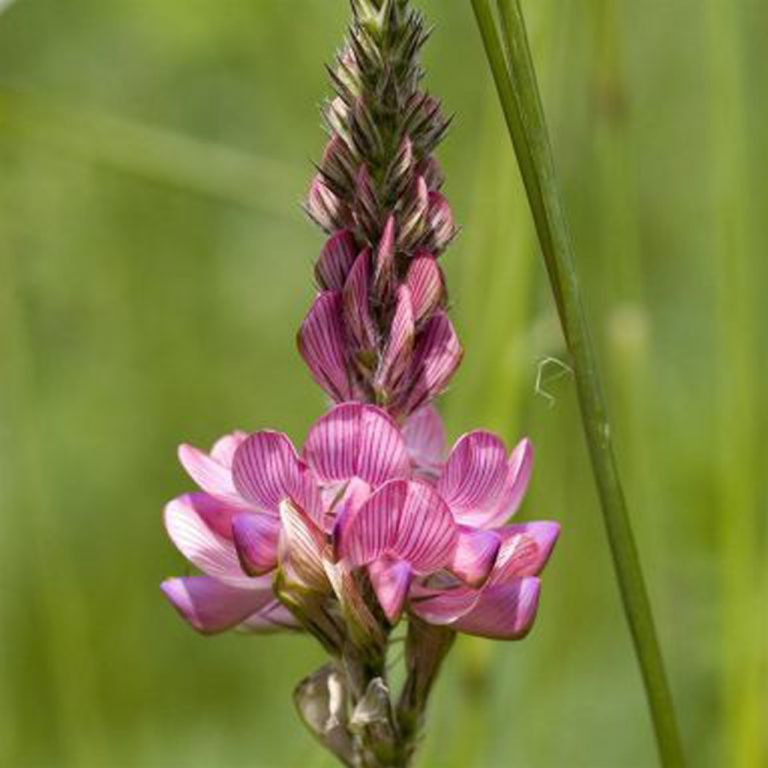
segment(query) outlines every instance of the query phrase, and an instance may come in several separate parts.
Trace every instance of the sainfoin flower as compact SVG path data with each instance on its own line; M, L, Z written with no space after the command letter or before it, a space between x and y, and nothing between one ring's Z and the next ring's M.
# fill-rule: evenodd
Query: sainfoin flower
M560 532L556 522L508 523L522 502L531 473L532 448L525 439L509 453L501 439L485 431L468 432L447 451L443 425L434 404L459 366L464 353L448 314L447 288L440 261L457 232L434 151L449 127L439 102L422 89L418 54L428 35L423 18L404 0L352 0L353 19L346 43L331 74L335 95L323 110L329 137L304 207L328 237L314 268L317 292L298 334L299 353L333 405L311 428L300 451L284 433L267 430L226 435L208 453L184 444L178 458L199 489L170 501L164 512L169 538L200 574L164 581L163 592L185 620L203 634L235 629L255 633L286 631L309 633L325 647L331 662L301 682L293 695L302 719L315 736L347 766L408 766L418 743L429 694L457 632L504 640L522 639L532 627L539 604L540 576ZM387 675L391 632L402 622L407 623L404 684L395 702Z

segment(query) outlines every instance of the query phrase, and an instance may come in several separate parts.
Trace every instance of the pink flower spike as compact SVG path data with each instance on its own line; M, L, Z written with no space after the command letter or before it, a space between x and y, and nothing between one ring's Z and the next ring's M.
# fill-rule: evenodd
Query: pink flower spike
M315 268L316 278L322 290L340 292L343 288L358 252L357 246L353 234L347 230L343 230L331 236L324 247Z
M356 259L351 269L343 291L343 307L346 326L359 347L364 350L374 349L376 345L376 330L369 311L369 282L371 253L366 248Z
M175 578L164 581L161 586L162 591L177 611L194 629L203 634L215 634L233 628L256 614L265 606L274 601L274 596L269 586L259 590L241 589L223 584L214 579L203 576L199 577Z
M532 472L533 456L533 447L527 438L521 441L513 451L509 459L507 474L502 491L494 510L487 520L487 524L495 527L503 524L516 513L528 488Z
M419 472L429 475L437 474L445 459L446 445L445 431L442 420L436 408L432 405L427 405L412 414L405 422L402 432L415 469Z
M506 447L499 438L488 432L479 430L465 435L458 440L450 454L437 485L438 491L448 504L459 523L478 527L487 527L487 520L502 490L508 469Z
M507 526L496 530L502 542L491 579L493 583L503 583L515 578L540 575L550 557L560 533L560 524L553 522L532 522L524 524Z
M407 286L402 286L398 289L396 310L391 325L388 343L376 379L376 387L389 393L394 390L407 367L411 357L414 343L415 329L413 310L410 291Z
M280 534L280 523L279 518L264 514L242 513L233 517L232 524L232 532L237 553L244 571L250 576L262 576L274 570L277 566L278 554L278 545Z
M353 391L346 365L346 345L342 317L342 299L339 293L324 292L317 297L299 332L298 339L299 351L307 364L314 379L324 389L337 401L353 399Z
M442 302L445 292L445 284L441 269L432 255L426 252L422 252L411 261L406 278L406 284L411 290L414 319L416 323L429 316Z
M395 625L399 620L413 577L412 570L407 562L387 559L373 562L368 568L370 579L378 600L390 624Z
M410 469L408 453L398 427L384 411L373 406L356 403L345 403L335 407L315 423L308 435L303 452L304 459L322 483L345 482L353 477L357 477L374 486L394 478L408 477Z
M477 530L460 526L458 542L450 570L465 583L474 588L481 587L487 580L493 568L502 543L499 535L492 531Z

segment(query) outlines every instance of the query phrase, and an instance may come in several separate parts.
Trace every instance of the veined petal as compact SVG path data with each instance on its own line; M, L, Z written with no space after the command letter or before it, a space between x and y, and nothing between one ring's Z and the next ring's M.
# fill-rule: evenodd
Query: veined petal
M298 336L298 348L316 382L338 401L352 399L353 392L346 366L345 341L342 319L342 302L341 293L325 292L318 296L303 323Z
M402 286L398 289L396 310L391 325L387 344L376 379L377 387L389 392L393 391L409 364L412 355L415 332L415 323L410 291L407 286Z
M432 474L437 471L444 461L446 440L443 422L436 408L432 405L427 405L414 413L406 420L402 432L413 463L416 469Z
M234 516L231 524L235 547L243 570L251 576L261 576L274 570L277 565L278 557L278 546L280 534L280 519L271 515L256 513L241 513Z
M178 449L178 455L180 462L188 474L199 487L208 493L219 496L231 496L236 494L232 479L230 467L202 451L188 444L181 444Z
M283 631L301 631L301 626L291 612L280 603L275 600L239 624L237 628L244 632L255 634L271 634Z
M383 559L371 563L368 568L370 579L378 600L390 624L396 624L400 617L413 577L412 571L408 563L402 561Z
M287 559L294 573L307 587L323 590L329 585L323 564L323 554L325 546L324 534L317 526L313 520L289 501L284 501L280 507L280 517L282 525L281 560Z
M388 296L395 279L395 257L396 235L396 223L394 215L390 215L385 225L376 253L376 259L374 277L374 282L377 295Z
M373 349L376 344L376 330L369 309L369 289L371 252L366 249L356 259L350 271L343 290L343 307L346 326L359 347L366 350Z
M524 524L507 526L496 530L501 539L502 543L490 581L495 584L503 583L519 577L536 576L542 571L552 552L560 532L560 525L554 522L534 522Z
M249 505L244 501L234 496L230 497L214 496L204 492L194 492L181 497L185 503L192 509L212 532L226 540L232 541L232 518L236 515L248 511L252 511Z
M445 197L440 192L429 192L429 208L428 217L430 229L430 241L433 248L438 253L444 250L455 236L456 228L452 211Z
M486 521L492 511L502 489L507 473L507 452L503 442L493 434L483 431L476 431L467 434L458 440L449 457L437 485L437 489L448 504L459 522L478 527L485 527Z
M533 449L529 439L523 439L514 449L509 459L507 473L502 490L491 514L486 521L486 525L493 527L503 524L516 513L526 492L531 477L533 460Z
M166 580L161 586L163 592L182 617L196 630L204 634L215 634L234 627L260 611L264 606L275 599L269 587L261 589L243 589L224 584L212 578L203 576L199 577L175 578Z
M304 459L320 480L325 483L344 481L357 477L374 486L393 478L407 477L410 471L407 449L397 426L385 412L372 406L355 403L345 403L334 408L316 422L310 431L303 452Z
M438 591L433 594L417 597L412 597L410 604L410 611L414 614L428 623L440 626L446 626L451 625L474 608L480 598L481 590L477 590L466 587L454 587L456 588Z
M249 587L254 583L242 571L238 557L232 542L216 534L206 523L195 508L194 500L187 496L182 496L172 501L165 507L164 514L165 525L170 538L182 554L192 563L207 575L232 586Z
M235 453L240 444L247 438L247 433L243 431L237 430L219 439L214 445L210 452L211 457L224 466L231 468Z
M472 609L453 623L451 628L465 633L492 639L507 640L515 640L523 638L530 630L535 619L539 603L540 589L540 580L536 578L524 578L501 585L490 586L481 591L479 600Z
M496 532L473 529L461 526L459 530L458 542L450 570L468 585L476 588L482 586L488 578L492 570L501 546L501 538Z
M346 282L347 277L358 254L358 250L354 236L350 231L344 230L334 234L327 242L316 265L315 270L316 279L323 290L341 292Z
M411 261L406 279L406 284L411 292L414 320L417 323L432 313L441 303L445 293L444 278L435 258L427 252L422 252Z

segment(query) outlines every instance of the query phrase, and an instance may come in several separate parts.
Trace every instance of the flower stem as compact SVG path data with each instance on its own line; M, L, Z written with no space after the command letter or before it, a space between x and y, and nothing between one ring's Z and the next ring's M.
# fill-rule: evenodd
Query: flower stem
M489 0L471 0L528 196L565 338L572 360L584 428L623 604L644 681L662 764L669 768L684 766L684 759L672 700L654 624L652 613L613 450L610 424L594 349L582 303L568 226L557 183L547 128L519 0L497 0L504 44L498 34Z

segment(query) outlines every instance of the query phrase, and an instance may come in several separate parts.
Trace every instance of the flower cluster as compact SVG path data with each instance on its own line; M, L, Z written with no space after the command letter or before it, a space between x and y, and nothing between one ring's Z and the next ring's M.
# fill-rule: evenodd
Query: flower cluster
M438 259L455 234L452 213L440 191L442 176L432 153L448 127L437 102L420 89L421 71L416 57L427 35L421 15L409 9L407 0L351 0L355 19L332 76L337 95L325 109L331 137L308 195L307 212L330 235L315 268L319 292L299 334L299 348L312 374L336 404L312 426L300 453L280 431L236 432L220 439L208 453L185 444L178 458L200 490L174 499L165 509L165 525L174 544L203 575L167 579L162 590L184 619L202 633L213 634L236 628L250 632L305 631L321 642L333 661L300 684L294 697L303 720L324 745L349 766L407 766L414 751L429 692L457 632L504 640L520 639L530 630L538 607L541 573L559 536L557 523L509 524L523 497L531 474L532 448L525 439L509 454L502 440L486 431L470 431L447 450L442 422L432 402L459 367L462 351L446 311L446 287ZM385 671L391 632L406 617L406 681L395 706Z

